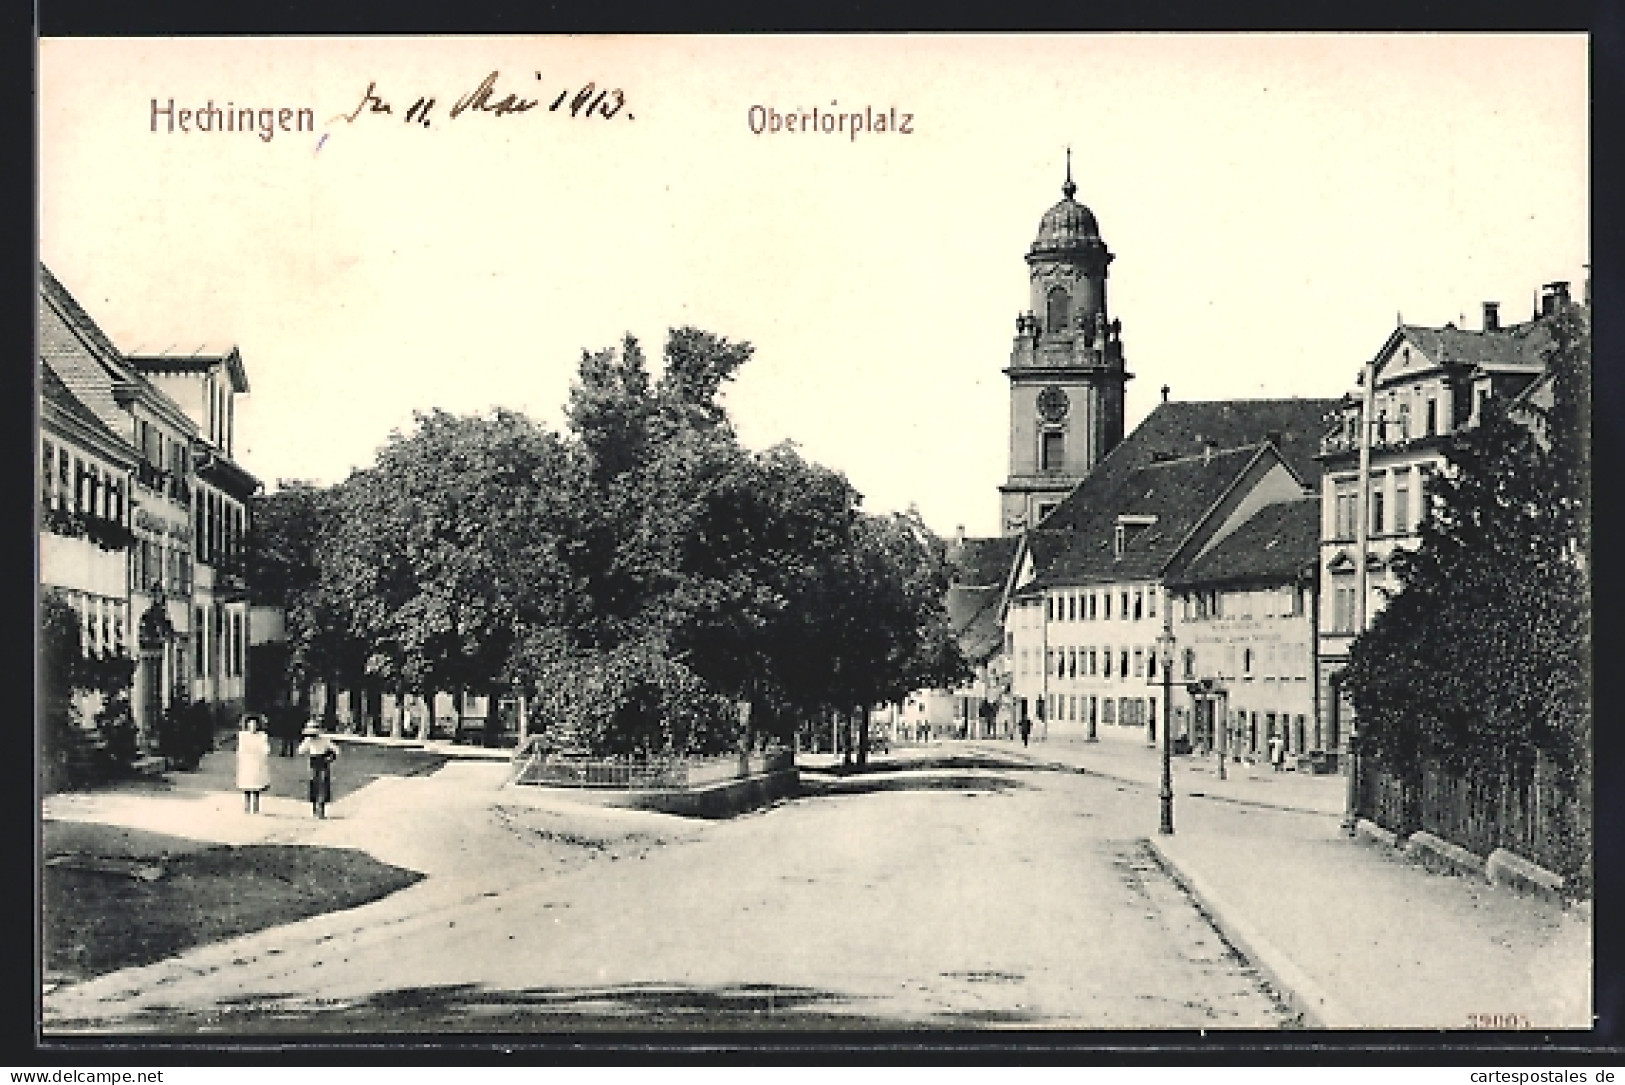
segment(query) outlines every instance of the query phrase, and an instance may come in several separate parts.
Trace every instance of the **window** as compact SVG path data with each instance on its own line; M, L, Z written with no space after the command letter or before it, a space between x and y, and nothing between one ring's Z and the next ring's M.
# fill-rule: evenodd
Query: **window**
M1130 620L1130 600L1128 591L1124 590L1120 596L1120 616L1122 620Z
M1054 430L1047 430L1042 434L1041 443L1041 469L1045 471L1060 471L1064 465L1064 433Z
M1102 676L1106 678L1111 678L1113 674L1113 650L1109 647L1102 649L1103 655L1103 665Z
M1054 602L1053 597L1045 596L1045 621L1049 622L1054 620Z
M1112 594L1108 591L1103 593L1103 619L1109 620L1111 617L1111 604Z
M1411 530L1410 511L1410 470L1395 471L1395 497L1393 515L1393 530L1398 533L1404 533Z
M1144 650L1136 647L1133 651L1133 675L1136 677L1145 677L1145 669Z
M1054 655L1055 653L1053 649L1046 649L1044 657L1044 672L1047 676L1053 669L1054 665Z
M1183 652L1183 676L1186 681L1194 680L1196 676L1196 652L1194 648L1186 647Z
M1068 648L1065 668L1066 672L1066 677L1075 678L1078 676L1077 660L1077 648Z
M1144 606L1143 591L1136 589L1133 599L1133 616L1135 620L1141 619L1144 614Z
M1249 678L1253 676L1254 650L1249 647L1242 650L1242 677Z
M198 661L197 672L200 677L208 677L214 669L210 665L210 657L207 651L205 612L203 608L195 608L194 621L194 652Z
M1036 507L1036 520L1041 521L1048 517L1055 508L1057 503L1055 502L1039 502Z
M1398 439L1402 441L1410 440L1410 403L1403 402L1398 406L1397 435Z
M1097 598L1095 593L1091 592L1088 597L1088 618L1092 620L1097 618Z
M1119 670L1118 672L1120 677L1127 677L1129 673L1130 654L1129 649L1125 648L1120 651L1119 658Z
M1158 671L1157 654L1155 650L1147 650L1147 676L1152 679L1158 678Z
M1047 330L1054 332L1069 328L1070 308L1070 300L1066 289L1057 285L1051 289L1047 296Z
M1076 594L1070 594L1067 598L1067 620L1072 621L1077 620L1077 604L1078 600Z
M1373 479L1373 490L1371 494L1371 532L1376 535L1382 535L1385 529L1384 514L1384 500L1385 496L1380 479Z
M1149 617L1155 618L1157 614L1157 603L1158 591L1154 587L1147 592L1147 613Z
M1425 436L1435 436L1438 431L1438 407L1436 399L1430 398L1426 401Z
M51 503L54 479L55 461L55 446L47 439L43 444L41 483L41 496L42 506L48 508Z

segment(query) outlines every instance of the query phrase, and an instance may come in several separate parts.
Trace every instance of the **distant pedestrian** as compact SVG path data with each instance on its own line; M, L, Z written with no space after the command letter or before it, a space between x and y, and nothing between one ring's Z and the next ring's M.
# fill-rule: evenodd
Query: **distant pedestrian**
M243 792L245 813L256 814L260 812L260 797L270 784L269 760L270 756L269 738L262 725L262 717L250 714L243 717L242 727L237 736L236 775L238 788Z
M1027 716L1023 715L1020 721L1019 729L1022 742L1024 747L1028 746L1032 727L1031 719Z
M1273 735L1269 741L1269 755L1273 771L1278 772L1282 771L1284 766L1284 751L1285 743L1280 735Z
M309 757L311 776L309 784L309 796L314 816L325 819L326 805L332 801L332 765L338 756L338 749L335 743L322 732L318 723L312 719L303 730L304 737L296 753Z

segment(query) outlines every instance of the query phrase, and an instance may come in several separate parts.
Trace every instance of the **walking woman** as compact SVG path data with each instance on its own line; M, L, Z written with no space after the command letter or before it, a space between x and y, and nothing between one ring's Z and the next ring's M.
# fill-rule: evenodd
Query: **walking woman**
M324 819L327 804L332 801L332 765L338 756L338 749L335 743L322 732L318 723L313 720L307 724L303 731L304 738L298 748L297 754L309 756L311 775L309 786L309 794L314 816Z
M256 814L260 812L260 797L270 784L270 744L260 716L251 714L244 716L237 740L236 771L238 788L243 792L245 813Z

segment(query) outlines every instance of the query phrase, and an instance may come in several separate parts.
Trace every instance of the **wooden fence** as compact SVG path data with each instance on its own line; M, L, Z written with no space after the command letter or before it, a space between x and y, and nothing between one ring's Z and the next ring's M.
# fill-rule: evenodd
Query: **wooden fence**
M1570 879L1577 887L1589 888L1592 876L1592 841L1591 802L1588 787L1565 789L1544 756L1523 764L1513 763L1500 770L1454 770L1435 762L1424 762L1411 779L1371 755L1360 756L1359 815L1399 834L1422 829L1484 857L1501 847Z
M543 753L533 745L516 754L513 783L560 787L607 788L629 790L682 790L789 769L794 765L794 751L778 750L704 758L669 758L623 759L595 758Z

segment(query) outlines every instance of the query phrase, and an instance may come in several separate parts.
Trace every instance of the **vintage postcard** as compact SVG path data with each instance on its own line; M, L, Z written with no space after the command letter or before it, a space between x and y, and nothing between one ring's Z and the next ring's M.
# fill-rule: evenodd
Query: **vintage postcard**
M42 39L39 47L38 487L43 1038L174 1037L777 1035L1079 1030L1588 1030L1593 1028L1590 641L1588 44L1584 35L936 35Z

